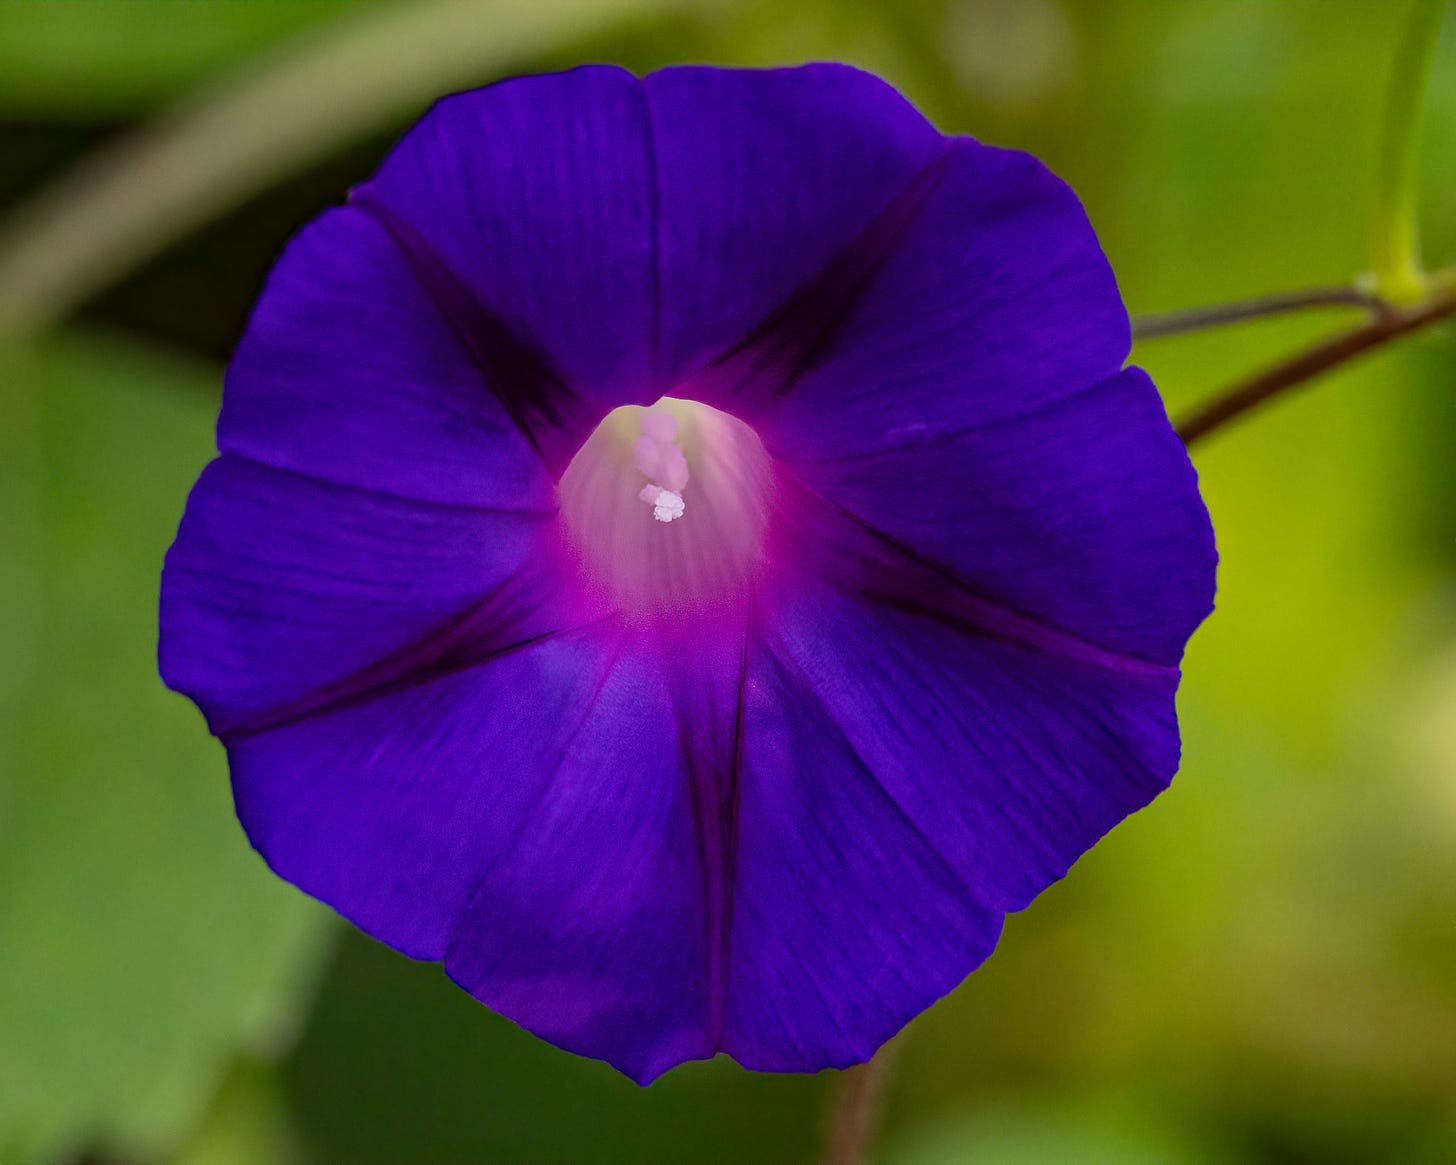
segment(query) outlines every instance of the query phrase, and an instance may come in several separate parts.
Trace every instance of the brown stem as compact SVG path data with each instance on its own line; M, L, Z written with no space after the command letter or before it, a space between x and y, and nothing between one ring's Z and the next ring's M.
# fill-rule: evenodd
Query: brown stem
M1175 427L1185 444L1190 445L1244 413L1324 372L1336 367L1388 342L1420 330L1456 314L1456 291L1445 290L1414 308L1388 311L1348 330L1336 334L1308 349L1238 384L1180 418Z
M870 1060L842 1073L830 1121L828 1145L822 1165L864 1165L878 1124L879 1111L895 1054L894 1042L883 1046Z
M1224 304L1135 316L1132 321L1132 332L1135 339L1154 339L1316 307L1358 307L1376 315L1388 315L1393 309L1381 298L1352 286L1330 286L1271 294Z

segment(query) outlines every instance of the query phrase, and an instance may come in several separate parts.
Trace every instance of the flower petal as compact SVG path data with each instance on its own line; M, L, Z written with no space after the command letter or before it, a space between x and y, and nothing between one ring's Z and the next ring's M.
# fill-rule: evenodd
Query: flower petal
M228 371L218 435L220 448L278 468L400 497L500 509L554 509L554 496L538 457L489 389L472 357L382 227L356 208L333 209L299 233L274 268Z
M518 78L444 99L396 146L373 179L357 190L355 203L380 219L418 268L436 273L428 281L441 285L457 282L475 299L470 311L499 325L500 336L543 361L559 382L533 369L531 383L513 383L513 374L499 369L491 389L542 441L552 438L545 430L560 425L575 434L562 445L577 444L612 406L655 400L651 371L652 320L655 309L653 190L645 104L638 80L620 68L586 67L559 74ZM563 399L540 400L546 380Z
M1126 369L1127 323L1110 271L1074 195L1030 157L941 137L883 82L840 66L757 73L673 68L645 80L602 68L508 82L440 102L350 202L303 232L278 267L230 372L216 460L196 487L162 580L163 675L198 702L230 751L239 818L274 869L394 947L434 960L481 1000L562 1047L607 1059L638 1080L723 1048L753 1068L805 1070L860 1061L990 953L1005 912L1022 908L1104 832L1162 790L1177 765L1176 662L1212 598L1214 544L1190 465L1145 374ZM695 610L696 625L621 621L583 581L555 516L554 476L606 410L675 390L749 418L777 461L765 577L752 610Z
M543 637L479 664L386 694L228 739L238 814L256 848L280 875L323 900L376 937L418 958L443 958L454 919L481 874L507 856L516 838L529 838L532 809L566 759L574 730L593 707L594 694L610 676L612 637L595 630Z
M842 65L817 64L794 68L757 71L686 67L665 69L643 79L651 116L656 175L660 285L659 370L666 393L690 373L738 343L801 288L809 284L891 204L939 154L945 141L897 91L876 77Z
M1000 933L1001 914L977 901L971 889L876 781L846 736L798 674L760 648L753 656L740 788L724 1051L755 1070L808 1071L863 1062L916 1013L949 991L990 954Z
M586 716L577 720L567 755L501 858L484 866L478 888L455 926L446 966L453 979L483 1002L562 1048L607 1060L642 1084L683 1060L714 1055L721 1041L726 969L726 915L732 827L737 705L744 646L741 617L684 637L629 631Z
M1177 662L1188 636L1212 607L1213 537L1191 468L1144 373L1118 370L1128 348L1127 322L1112 275L1074 194L1031 156L957 140L944 155L942 177L840 324L759 416L757 428L771 452L805 484L909 552L935 564L996 606L1048 624L1110 651L1165 663Z
M762 649L752 657L731 935L732 965L726 1049L750 1067L799 1070L863 1060L913 1016L956 985L991 952L1004 913L1024 907L1114 824L1162 791L1177 765L1178 745L1172 702L1178 674L1173 668L1114 669L968 633L927 617L844 596L833 586L802 578L784 582L763 610Z
M574 621L551 589L553 526L548 515L494 512L419 502L334 485L225 454L208 466L192 493L178 536L167 557L162 579L160 663L165 682L196 700L216 734L231 732L358 673L412 644L428 640L441 626L477 608L494 620L494 635L522 639Z
M683 1060L713 1055L721 1038L731 773L743 648L742 621L728 618L722 635L701 633L667 651L658 634L611 624L539 640L453 674L229 740L238 813L254 844L279 874L331 905L376 937L419 958L444 959L450 975L488 1005L562 1047L607 1060L643 1083Z
M826 407L819 419L817 436L804 432L805 448L795 447L794 473L801 482L885 538L891 547L948 573L954 585L1009 615L1064 631L1098 649L1160 664L1177 664L1188 637L1212 608L1216 556L1212 529L1186 452L1169 425L1158 394L1145 373L1132 367L1089 388L998 423L870 431L851 406L843 416ZM977 409L975 392L967 392L969 414ZM949 378L943 394L955 395Z
M839 326L783 399L783 409L764 430L765 442L799 456L838 457L929 438L1007 419L1086 388L1120 370L1130 347L1129 323L1112 272L1076 195L1033 156L957 138L944 151L939 182Z

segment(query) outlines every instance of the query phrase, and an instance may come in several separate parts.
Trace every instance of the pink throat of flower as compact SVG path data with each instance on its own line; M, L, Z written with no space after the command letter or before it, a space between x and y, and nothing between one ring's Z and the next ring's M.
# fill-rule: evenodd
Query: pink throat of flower
M626 406L615 409L598 426L569 464L558 486L562 518L590 586L630 616L692 609L733 599L758 575L764 557L771 461L758 436L745 423L700 402L664 397L651 407Z

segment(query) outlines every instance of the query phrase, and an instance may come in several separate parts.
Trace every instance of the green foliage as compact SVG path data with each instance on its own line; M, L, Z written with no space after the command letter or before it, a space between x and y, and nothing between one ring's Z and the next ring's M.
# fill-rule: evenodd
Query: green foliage
M0 354L0 501L7 533L0 596L0 653L5 660L0 742L0 1159L43 1161L89 1142L146 1154L173 1143L198 1120L235 1045L273 1048L295 1019L321 948L323 912L268 875L233 820L222 754L189 704L164 690L156 673L154 616L160 563L191 480L210 455L216 372L113 340L77 336Z

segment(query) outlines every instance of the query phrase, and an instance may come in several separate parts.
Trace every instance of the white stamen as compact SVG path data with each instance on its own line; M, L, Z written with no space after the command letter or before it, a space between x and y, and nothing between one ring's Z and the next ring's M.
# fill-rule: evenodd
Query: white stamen
M680 444L675 442L677 419L667 410L654 408L643 412L641 420L641 432L633 444L634 467L651 481L637 495L643 502L653 507L653 516L658 521L668 523L683 516L685 505L681 492L688 483L690 473Z

